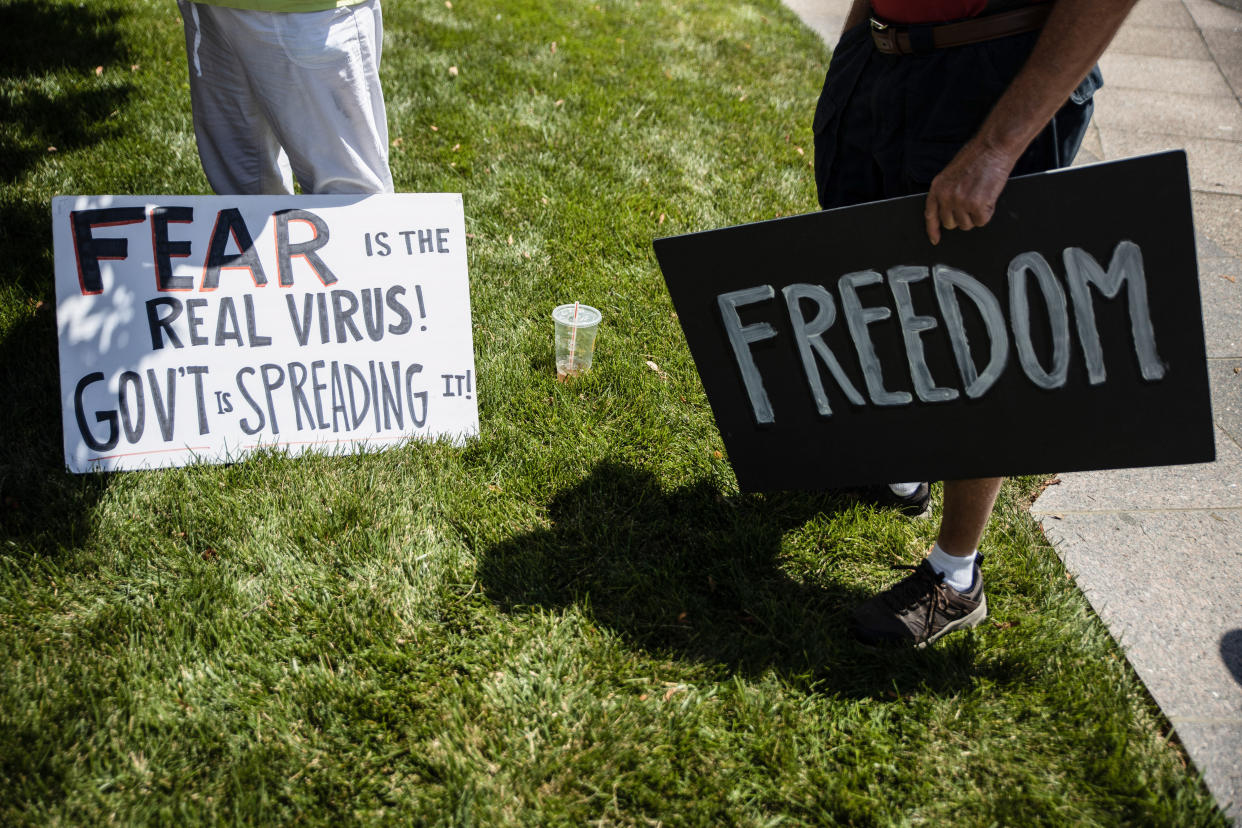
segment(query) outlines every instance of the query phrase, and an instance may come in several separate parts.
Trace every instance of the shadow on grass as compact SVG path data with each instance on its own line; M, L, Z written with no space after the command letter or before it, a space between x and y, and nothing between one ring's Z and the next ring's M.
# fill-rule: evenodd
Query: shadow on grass
M874 650L858 646L849 632L850 610L869 595L840 579L812 585L795 580L779 566L782 536L818 514L840 510L852 501L848 496L788 494L723 498L709 481L668 492L648 473L615 463L603 463L581 484L559 495L549 507L554 528L529 533L481 552L478 573L487 595L506 611L519 612L531 607L560 608L577 604L597 622L649 652L701 663L714 663L752 677L769 671L818 691L858 698L892 698L916 687L948 693L971 686L983 673L999 672L1007 683L1015 678L1005 664L978 665L972 636L957 636L923 652Z
M0 210L0 260L6 264L0 268L0 281L19 286L29 296L33 296L50 306L55 302L55 291L51 204L20 201Z
M51 303L46 303L33 315L17 323L0 342L0 539L10 543L5 553L52 555L75 544L90 531L90 513L106 488L106 475L73 475L66 470L63 451L55 319Z
M51 554L72 544L88 530L88 515L106 487L106 476L73 476L64 469L62 445L52 269L50 204L2 199L0 221L0 279L45 304L11 325L0 342L0 536L22 554ZM37 0L0 1L0 30L7 35L0 57L0 183L15 184L47 158L96 144L115 132L110 118L131 96L128 50L119 29L120 9L100 9L96 3L54 4ZM117 66L124 66L125 80L117 81ZM106 70L97 77L96 66Z
M71 10L35 0L0 3L0 31L7 33L5 48L0 50L0 77L5 83L8 93L0 96L0 122L8 126L0 130L0 181L11 184L46 156L53 145L58 153L94 144L110 131L107 120L130 96L130 83L117 85L109 79L95 79L95 67L110 68L125 62L126 49L117 27L119 10L100 10L93 4L79 3ZM66 88L81 84L82 89Z

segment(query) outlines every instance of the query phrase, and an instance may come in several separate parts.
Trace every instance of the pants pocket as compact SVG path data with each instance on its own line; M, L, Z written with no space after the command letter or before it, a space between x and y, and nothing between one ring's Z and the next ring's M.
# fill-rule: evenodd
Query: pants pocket
M869 25L865 22L844 32L833 53L812 123L815 155L814 161L817 192L822 206L828 206L825 196L826 182L835 159L841 124L841 115L848 103L873 51L869 33Z

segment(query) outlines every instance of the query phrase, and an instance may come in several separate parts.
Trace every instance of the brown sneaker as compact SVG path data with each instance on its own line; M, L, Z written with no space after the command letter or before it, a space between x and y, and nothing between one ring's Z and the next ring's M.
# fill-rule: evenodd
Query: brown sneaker
M944 583L944 575L936 572L926 559L916 566L898 566L893 568L913 570L912 574L860 605L854 612L854 634L861 642L868 645L907 645L922 648L954 630L976 626L987 617L987 607L979 565L983 560L981 554L976 561L971 589L962 593Z

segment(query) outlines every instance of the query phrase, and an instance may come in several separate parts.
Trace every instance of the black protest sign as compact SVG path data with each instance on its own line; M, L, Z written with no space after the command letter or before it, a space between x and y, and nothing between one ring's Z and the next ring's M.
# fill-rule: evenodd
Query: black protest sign
M654 248L742 489L749 491L830 488L898 480L943 479L1187 463L1215 459L1190 197L1184 152L1169 153L1012 179L989 226L968 232L946 232L938 247L924 233L922 195L658 240Z

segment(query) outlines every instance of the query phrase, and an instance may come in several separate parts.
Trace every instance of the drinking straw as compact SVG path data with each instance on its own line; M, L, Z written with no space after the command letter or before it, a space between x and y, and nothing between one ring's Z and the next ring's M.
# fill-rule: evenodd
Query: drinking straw
M576 301L574 305L574 313L571 328L571 340L569 346L569 366L571 371L575 364L574 358L576 341L577 321L579 310L579 302Z

